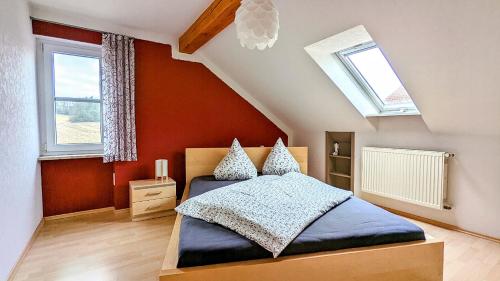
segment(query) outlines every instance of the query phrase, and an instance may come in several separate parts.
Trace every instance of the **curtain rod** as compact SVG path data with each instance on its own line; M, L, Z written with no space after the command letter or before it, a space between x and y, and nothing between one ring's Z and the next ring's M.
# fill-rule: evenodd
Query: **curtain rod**
M54 24L60 25L73 28L76 28L93 32L101 33L112 33L114 32L105 31L94 29L84 27L73 25L48 20L36 18L37 17L30 16L30 19L33 20L49 23ZM126 36L132 39L136 39L136 38L131 36L125 35ZM117 34L120 35L124 35L122 34Z

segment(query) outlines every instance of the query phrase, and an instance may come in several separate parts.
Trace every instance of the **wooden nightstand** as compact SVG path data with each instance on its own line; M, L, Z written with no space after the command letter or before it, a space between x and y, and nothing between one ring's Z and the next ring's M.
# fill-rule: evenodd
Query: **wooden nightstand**
M132 220L136 221L164 216L168 215L175 214L174 208L176 207L176 183L173 179L169 178L163 181L154 179L131 181L129 182L130 210Z

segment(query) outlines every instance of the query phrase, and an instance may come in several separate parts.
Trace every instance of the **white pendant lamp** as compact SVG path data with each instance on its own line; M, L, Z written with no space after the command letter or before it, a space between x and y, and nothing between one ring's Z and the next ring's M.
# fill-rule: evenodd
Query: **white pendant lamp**
M263 51L266 47L272 48L278 37L279 21L279 13L271 0L242 0L240 6L236 12L235 21L237 33L237 37L240 41L241 46L252 49L256 48Z

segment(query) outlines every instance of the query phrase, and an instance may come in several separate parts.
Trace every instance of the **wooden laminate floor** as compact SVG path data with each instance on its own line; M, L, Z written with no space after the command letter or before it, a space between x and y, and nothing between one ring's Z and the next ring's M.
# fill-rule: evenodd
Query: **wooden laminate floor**
M161 218L138 222L130 222L127 214L108 213L46 222L13 279L17 281L26 280L88 280L92 281L125 280L156 280L162 262L173 225L175 216ZM500 281L500 244L490 241L461 233L414 221L419 225L429 234L445 241L445 281Z

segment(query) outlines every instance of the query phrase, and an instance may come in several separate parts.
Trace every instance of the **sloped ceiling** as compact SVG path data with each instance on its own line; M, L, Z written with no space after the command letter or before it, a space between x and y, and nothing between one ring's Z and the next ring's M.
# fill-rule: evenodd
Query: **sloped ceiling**
M459 134L500 135L500 86L500 0L423 0L419 1L405 0L273 0L280 11L280 26L279 39L273 48L262 52L246 50L240 47L235 34L235 28L232 24L196 53L205 61L220 70L296 132L321 131L329 130L366 131L376 130L377 119L364 119L302 48L310 44L360 24L364 26L386 54L422 114L423 121L432 133ZM198 0L184 1L180 0L168 1L157 0L137 1L97 0L75 1L53 0L32 0L37 4L45 5L45 9L56 9L155 33L174 40L189 26L211 1Z
M500 91L498 85L500 74L500 33L496 27L500 26L500 0L469 1L465 0L418 1L404 0L365 0L305 1L276 0L280 15L280 30L278 42L273 48L264 52L247 51L238 46L233 25L208 44L202 52L286 122L301 130L350 130L360 131L372 129L371 122L361 116L313 61L304 51L303 47L362 23L384 51L420 110L424 121L431 132L459 134L500 134Z

